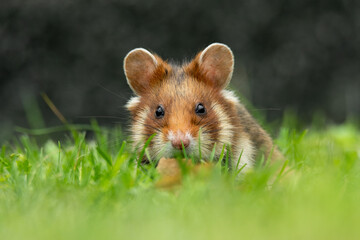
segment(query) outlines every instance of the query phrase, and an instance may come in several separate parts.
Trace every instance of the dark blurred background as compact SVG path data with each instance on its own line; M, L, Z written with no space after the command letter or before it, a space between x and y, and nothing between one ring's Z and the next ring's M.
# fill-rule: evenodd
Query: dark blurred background
M340 123L351 117L359 117L360 110L360 0L299 0L295 1L281 0L216 1L206 0L199 1L189 0L178 1L160 0L121 0L117 1L87 0L74 1L70 0L0 0L0 142L12 136L15 126L30 128L55 126L62 124L42 99L41 93L46 93L64 116L72 123L89 123L89 116L98 116L100 124L111 125L115 122L126 123L127 113L122 106L131 95L123 73L123 58L130 49L143 47L155 52L165 59L174 59L180 61L193 57L197 52L213 42L223 42L231 47L236 57L235 71L232 86L244 96L270 121L282 118L285 109L291 109L305 122L311 122L315 113L321 112L330 122ZM99 116L117 116L121 119L107 119Z

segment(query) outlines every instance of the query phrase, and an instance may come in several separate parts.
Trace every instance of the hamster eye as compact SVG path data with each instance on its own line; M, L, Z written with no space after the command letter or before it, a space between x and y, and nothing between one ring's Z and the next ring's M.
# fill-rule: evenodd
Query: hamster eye
M206 110L203 104L202 103L198 103L195 108L195 113L200 116L204 115L206 112Z
M156 110L155 113L156 118L157 118L159 119L164 117L165 113L164 108L160 105L159 105Z

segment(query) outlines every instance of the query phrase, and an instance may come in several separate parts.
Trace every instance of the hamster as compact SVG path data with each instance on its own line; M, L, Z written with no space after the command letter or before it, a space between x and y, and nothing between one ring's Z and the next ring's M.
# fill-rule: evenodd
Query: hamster
M142 48L137 48L129 52L124 59L124 71L129 85L136 96L132 97L126 105L131 114L131 135L134 147L140 151L149 137L156 133L147 148L151 159L169 158L182 152L183 146L188 156L193 155L207 161L210 157L215 148L215 160L220 157L224 145L230 146L231 151L229 164L230 168L242 168L247 171L253 167L258 156L263 153L266 159L271 156L272 160L282 158L280 151L274 146L271 138L250 114L232 91L226 89L232 77L234 65L234 56L231 50L227 45L219 43L213 43L197 54L192 61L180 65L176 65L163 60L157 55ZM149 161L145 157L144 162ZM241 161L237 165L239 157Z

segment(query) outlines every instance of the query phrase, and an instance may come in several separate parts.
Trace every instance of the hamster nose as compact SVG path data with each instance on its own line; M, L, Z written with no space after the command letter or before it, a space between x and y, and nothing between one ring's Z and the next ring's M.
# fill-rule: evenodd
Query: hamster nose
M190 145L190 141L189 138L185 137L180 138L180 137L176 138L171 140L171 145L172 143L173 148L180 150L182 150L182 144L183 144L185 149Z

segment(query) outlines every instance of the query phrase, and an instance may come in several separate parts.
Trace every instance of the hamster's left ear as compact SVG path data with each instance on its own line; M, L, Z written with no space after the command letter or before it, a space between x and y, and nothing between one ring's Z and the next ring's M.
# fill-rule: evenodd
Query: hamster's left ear
M229 83L231 79L233 71L234 65L234 58L233 54L231 50L227 45L220 43L213 43L206 48L198 54L195 58L186 68L187 72L198 80L206 83L214 87L222 89L226 87Z

